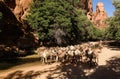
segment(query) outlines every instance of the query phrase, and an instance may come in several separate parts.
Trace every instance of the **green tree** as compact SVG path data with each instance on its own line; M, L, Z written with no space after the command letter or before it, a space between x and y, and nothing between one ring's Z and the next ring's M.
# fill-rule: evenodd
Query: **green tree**
M29 24L35 31L38 35L40 40L44 42L53 41L51 42L56 42L57 44L61 44L71 42L69 43L83 40L88 40L92 38L95 29L92 24L87 18L84 11L80 9L79 10L72 5L66 0L46 0L42 1L36 0L31 6L29 13L29 15L27 17L27 21Z
M120 40L120 1L118 0L114 0L114 3L113 3L116 9L114 13L114 16L108 19L109 26L108 31L108 33L107 34L109 39Z
M62 39L60 39L66 35L67 34L65 33L70 31L69 26L70 28L72 24L71 23L70 13L67 13L69 12L67 11L72 9L72 6L69 5L69 3L64 4L61 0L59 1L61 2L58 2L54 0L45 0L44 2L36 1L35 2L31 7L30 14L31 14L33 15L28 15L28 18L27 16L29 24L33 27L32 28L36 30L36 31L39 35L39 39L42 41L55 41L54 39L55 37L58 43L60 41L61 44Z
M81 4L81 0L66 0L69 2L75 7L78 8L83 8L83 4Z

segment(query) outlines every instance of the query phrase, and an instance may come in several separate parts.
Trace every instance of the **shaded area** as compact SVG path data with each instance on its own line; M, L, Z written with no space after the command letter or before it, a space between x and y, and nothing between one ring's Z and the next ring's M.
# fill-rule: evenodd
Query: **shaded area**
M109 46L107 47L111 48L113 50L120 50L120 41L109 41L105 43Z
M72 63L69 63L65 64L61 64L61 66L59 66L60 72L55 72L48 75L48 79L85 79L88 77L86 77L84 72L83 71L82 65L78 64L80 65L70 64ZM56 73L60 75L53 76L55 73L56 75Z
M19 70L17 71L16 71L10 74L5 78L3 79L36 79L34 78L38 75L40 75L40 72L38 71L39 72L29 71L24 74L23 75L23 71Z
M12 8L12 10L15 6L15 0L3 0L5 1L0 1L0 11L2 14L2 18L0 20L0 31L1 29L0 34L0 61L3 58L15 58L22 55L23 56L24 54L24 56L32 53L29 52L33 52L32 51L37 45L37 41L34 36L32 32L31 34L31 29L24 28L25 24L24 25L18 21L14 14L10 8ZM13 3L13 4L11 3L12 1ZM28 30L30 31L27 31Z
M21 36L23 35L23 30L22 32L21 26L22 26L20 22L18 22L15 16L12 12L7 6L4 2L0 1L0 11L3 15L2 19L0 21L0 28L2 31L0 33L0 44L11 45L15 44L16 40Z
M59 68L55 68L54 70L50 70L49 68L49 70L45 69L42 71L36 71L32 70L25 72L21 70L14 71L14 72L9 74L4 78L2 79L36 79L37 76L39 78L37 79L41 79L40 76L42 74L49 72L53 72Z
M111 58L111 60L107 62L107 65L105 66L99 66L96 71L92 74L90 76L91 79L120 79L120 58Z
M36 79L38 76L38 79L41 78L41 75L45 75L46 77L44 78L49 79L120 79L120 58L119 58L113 57L115 58L111 58L111 60L107 62L107 65L103 66L95 67L91 69L94 69L92 73L91 71L87 76L85 70L86 69L90 70L89 66L84 64L79 63L78 65L72 64L70 63L62 64L59 66L47 69L45 69L41 71L35 71L33 70L26 72L19 70L9 74L4 78L2 79Z
M15 8L16 4L15 5L15 0L4 0L5 3L13 10Z
M5 58L1 59L0 60L0 70L5 70L10 68L16 66L24 64L28 64L33 63L34 64L36 62L40 64L41 63L39 57L35 57L37 56L33 57L25 57L11 58L7 58L3 59Z
M47 69L45 69L41 71L37 71L31 70L27 72L22 71L20 70L14 71L14 72L9 74L4 78L2 79L36 79L38 76L38 79L45 79L40 76L44 76L45 74L45 78L48 79L89 79L87 78L89 77L85 76L85 72L83 72L83 69L89 69L88 65L83 64L85 65L84 66L79 63L78 65L69 63L64 64L66 63L62 64L56 67L52 67Z

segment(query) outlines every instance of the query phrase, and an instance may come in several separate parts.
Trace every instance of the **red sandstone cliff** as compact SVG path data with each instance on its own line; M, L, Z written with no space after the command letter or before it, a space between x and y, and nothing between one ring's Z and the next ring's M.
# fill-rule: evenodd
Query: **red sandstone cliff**
M96 7L96 12L94 12L92 18L92 22L97 26L95 27L102 29L100 28L104 28L108 25L105 23L105 21L108 17L106 12L104 8L104 4L101 2L99 2Z
M6 51L6 49L9 50L7 49L8 47L10 52L11 51L13 46L14 46L15 50L18 46L18 48L23 50L26 49L28 50L29 49L33 47L34 47L37 42L35 38L33 33L27 30L28 28L27 26L27 29L23 28L24 24L23 26L22 19L23 21L24 17L22 17L26 15L26 10L27 12L29 8L29 4L28 1L30 2L33 0L29 1L31 0L20 0L22 2L19 2L19 0L3 0L2 1L0 0L0 12L2 12L3 16L2 20L0 20L0 28L2 31L0 33L0 51ZM28 2L25 2L26 1Z
M18 39L20 35L21 36L23 34L21 28L21 23L19 23L19 22L16 18L12 11L8 8L4 2L0 1L0 12L2 12L4 17L2 18L2 22L0 22L0 28L2 31L0 33L0 43L3 43L4 41L8 41L10 42L8 43L13 42L17 39Z
M16 0L16 4L15 2L16 5L13 12L14 12L14 13L16 17L19 21L22 21L26 19L27 11L29 10L30 4L30 2L31 4L33 0Z
M84 7L83 7L86 11L86 15L91 22L98 28L101 29L106 27L107 25L105 22L105 21L108 17L106 12L104 8L104 4L101 2L98 3L96 7L96 11L94 12L93 13L92 0L81 0L84 5Z
M82 8L86 10L86 16L87 16L90 21L91 19L91 23L92 21L96 27L100 28L104 28L106 25L107 24L103 21L107 18L107 14L104 8L104 4L101 2L98 3L96 7L96 12L93 12L93 9L92 0L80 0L80 4L81 2L83 6ZM30 5L31 2L32 4L33 0L1 0L9 7L16 17L18 21L22 23L26 18L26 16L28 12Z
M23 22L21 21L25 20L25 17L27 14L28 9L29 11L30 3L32 3L33 0L2 0L6 5L7 6L9 7L16 17L18 21Z

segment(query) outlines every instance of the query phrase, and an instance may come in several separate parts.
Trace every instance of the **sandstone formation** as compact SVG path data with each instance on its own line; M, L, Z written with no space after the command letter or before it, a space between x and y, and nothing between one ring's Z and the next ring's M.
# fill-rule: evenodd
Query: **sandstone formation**
M96 12L94 12L92 18L92 22L99 28L104 28L108 25L105 23L105 21L108 17L106 12L104 8L104 4L101 2L99 2L96 7Z
M15 0L1 0L13 11L16 5L15 2Z
M21 23L19 23L19 22L16 18L12 12L6 5L4 2L0 1L0 12L2 12L3 16L1 21L0 19L0 28L2 31L0 33L0 44L3 43L11 44L12 43L16 41L14 40L16 40L20 37L18 36L22 36L23 33L21 29ZM10 43L7 43L8 42Z
M27 29L24 29L23 26L24 26L22 22L22 18L23 19L25 18L23 17L24 15L25 17L27 10L28 12L29 6L28 6L32 0L31 1L29 0L20 0L22 2L19 2L19 0L4 0L0 0L0 12L2 12L3 16L1 20L0 21L0 28L2 31L0 33L0 52L4 52L3 51L9 52L7 51L6 50L6 48L8 48L12 49L13 46L15 46L15 49L19 48L21 50L29 50L33 48L36 44L38 42L35 38L33 34L33 32L32 34L29 30L28 32L28 28L30 30L28 26ZM19 9L16 9L17 8Z
M83 4L85 4L83 8L86 10L86 15L91 22L98 28L101 29L106 27L107 25L105 22L105 21L108 17L107 18L107 14L104 8L104 4L101 2L98 3L96 7L96 11L94 12L93 13L92 0L81 0Z
M22 21L26 19L26 16L28 12L27 13L28 9L29 11L30 3L32 3L33 0L16 0L16 4L15 2L16 5L13 12L14 12L14 13L16 17L19 21Z
M104 28L106 25L104 21L107 17L107 15L104 9L104 4L101 2L98 3L96 7L96 12L93 12L93 9L92 0L80 0L80 4L81 2L83 6L83 9L87 10L86 11L86 15L90 21L94 23L96 27L100 28ZM28 14L28 12L30 5L33 1L34 0L2 0L11 10L11 12L12 10L14 14L19 22L24 23L22 22L26 19L26 15Z
M18 21L22 23L22 21L26 19L27 11L29 10L30 4L30 2L31 4L33 0L1 0L9 7L16 17Z
M82 6L83 4L83 9L86 10L86 16L89 17L87 18L91 20L92 18L93 9L92 0L81 0Z
M87 10L85 11L88 12L92 13L93 11L92 0L81 0L81 2L83 5L83 9Z

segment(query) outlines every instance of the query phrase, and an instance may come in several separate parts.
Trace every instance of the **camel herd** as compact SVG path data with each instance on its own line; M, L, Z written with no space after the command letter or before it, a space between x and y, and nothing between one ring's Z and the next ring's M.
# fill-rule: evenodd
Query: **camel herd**
M76 45L72 45L64 47L40 47L35 51L41 59L41 60L43 63L47 63L48 61L49 60L57 62L61 61L59 62L61 62L70 61L68 62L79 63L77 62L89 63L91 64L93 62L97 64L98 62L98 54L102 52L102 50L101 50L103 46L102 47L102 42L96 42L98 43L93 42L89 42L87 43Z

